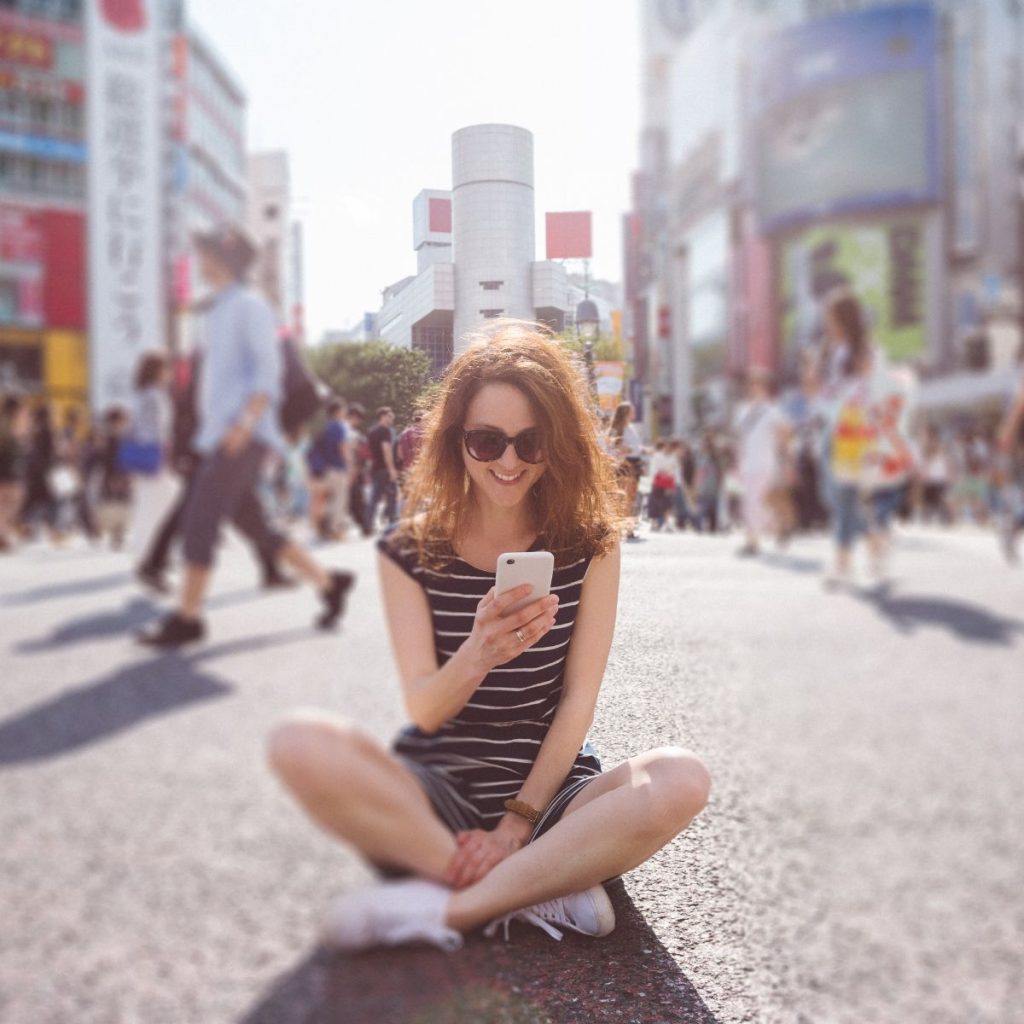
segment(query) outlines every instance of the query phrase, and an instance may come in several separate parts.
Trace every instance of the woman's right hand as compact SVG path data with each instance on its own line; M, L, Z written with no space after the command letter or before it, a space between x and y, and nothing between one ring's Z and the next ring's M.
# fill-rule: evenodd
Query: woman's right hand
M483 674L511 660L535 644L550 631L554 624L559 598L553 594L534 601L512 614L504 616L505 610L530 593L530 584L523 584L496 597L492 587L478 605L471 634L463 643L463 648ZM525 638L520 640L517 631Z

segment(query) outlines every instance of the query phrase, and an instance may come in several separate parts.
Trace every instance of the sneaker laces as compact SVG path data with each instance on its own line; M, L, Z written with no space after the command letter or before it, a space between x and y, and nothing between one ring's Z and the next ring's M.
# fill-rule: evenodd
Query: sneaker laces
M484 928L484 935L489 938L495 935L499 926L503 926L505 942L509 941L509 925L514 920L520 920L540 928L556 941L561 941L563 933L550 922L554 921L566 927L571 927L572 923L565 912L565 899L557 898L515 911L494 919Z

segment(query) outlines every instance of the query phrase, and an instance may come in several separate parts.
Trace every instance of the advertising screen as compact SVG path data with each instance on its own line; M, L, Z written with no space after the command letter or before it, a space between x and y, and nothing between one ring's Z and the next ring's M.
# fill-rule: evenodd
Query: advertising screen
M793 370L798 352L820 342L822 335L821 300L833 287L847 286L857 295L867 309L871 336L894 360L906 360L924 354L927 343L926 249L931 237L923 217L907 216L876 223L817 225L784 242L779 250L782 349L785 368Z
M839 213L936 201L941 190L937 61L938 40L934 12L917 5L879 9L822 19L780 34L765 50L754 75L753 165L757 211L763 229L770 231Z

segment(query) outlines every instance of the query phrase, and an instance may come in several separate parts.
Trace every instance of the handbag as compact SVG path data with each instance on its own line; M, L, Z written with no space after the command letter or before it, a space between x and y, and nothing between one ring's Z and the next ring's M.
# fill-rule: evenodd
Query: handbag
M123 472L144 475L154 475L159 472L162 462L162 449L160 443L138 441L133 438L127 437L121 439L118 444L117 455L117 467Z
M662 471L655 474L651 485L656 489L663 490L675 490L675 481L671 473Z

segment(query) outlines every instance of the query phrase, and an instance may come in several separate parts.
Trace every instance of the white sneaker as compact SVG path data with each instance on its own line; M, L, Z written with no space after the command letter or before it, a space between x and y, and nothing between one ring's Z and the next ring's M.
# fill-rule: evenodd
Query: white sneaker
M615 927L615 916L611 902L603 886L597 885L587 890L533 905L492 920L484 929L485 936L492 938L503 924L506 942L509 937L509 924L514 920L520 920L540 928L553 938L560 941L563 935L557 926L595 937L602 937L610 933Z
M418 942L428 943L446 951L453 951L462 947L462 936L443 922L451 890L432 882L418 879L382 883L343 895L335 901L324 918L320 935L323 943L348 952L354 952L378 946L390 946Z

